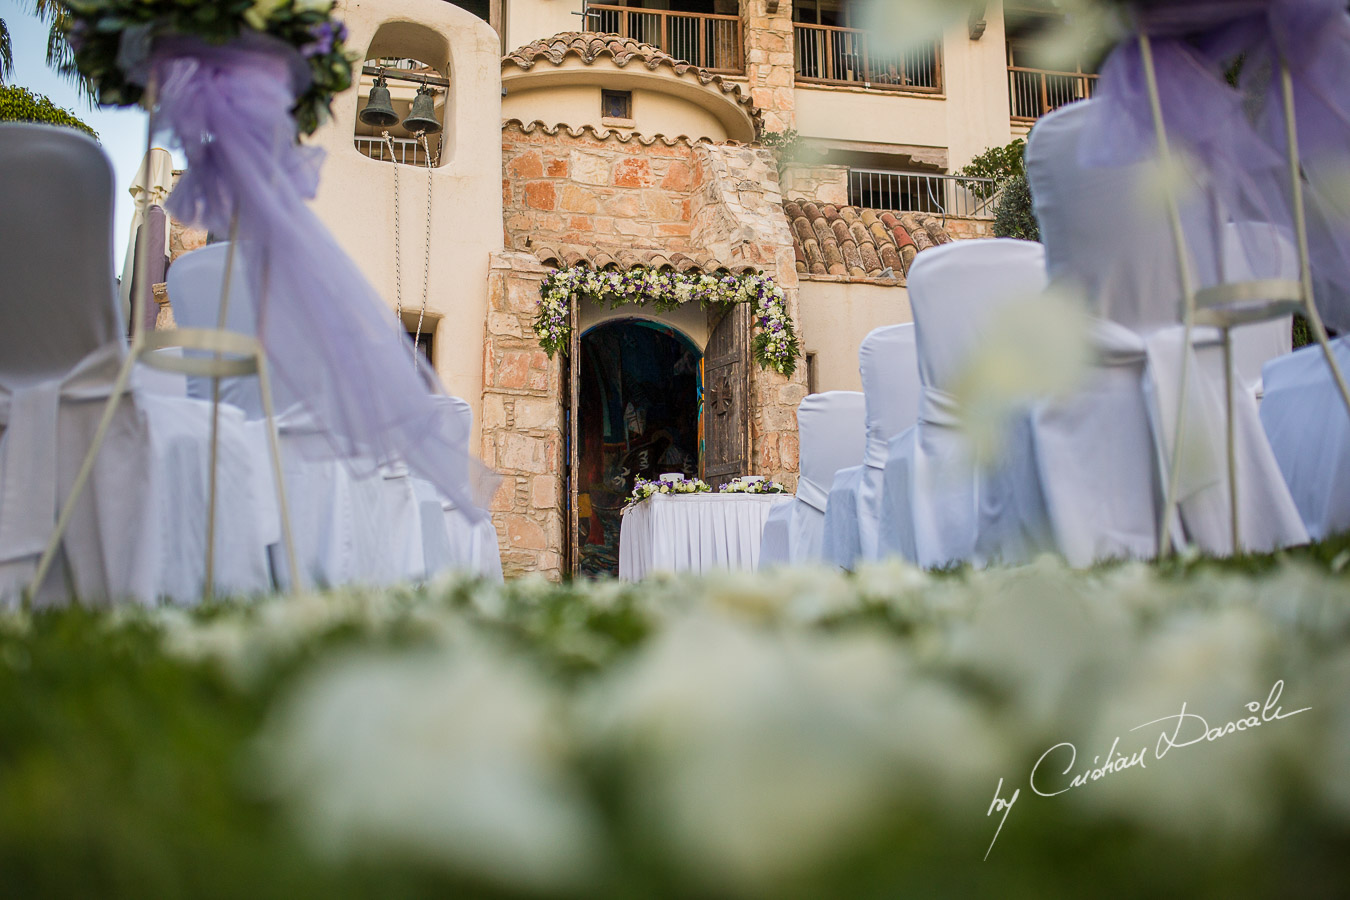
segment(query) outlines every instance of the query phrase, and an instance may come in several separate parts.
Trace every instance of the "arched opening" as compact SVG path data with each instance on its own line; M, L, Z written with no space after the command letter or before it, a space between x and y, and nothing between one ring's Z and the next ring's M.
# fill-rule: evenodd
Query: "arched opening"
M658 321L631 318L606 321L587 330L580 338L577 513L579 521L578 569L582 575L617 575L621 510L638 477L654 478L665 472L681 472L690 477L699 476L702 445L702 352L684 334Z
M448 103L451 71L448 41L432 29L411 22L390 22L381 26L373 38L359 73L357 97L357 118L353 138L356 149L372 159L409 165L437 167L447 161L453 150ZM388 99L372 107L372 92L378 80ZM420 94L429 94L430 104L417 105ZM372 115L378 107L380 115Z

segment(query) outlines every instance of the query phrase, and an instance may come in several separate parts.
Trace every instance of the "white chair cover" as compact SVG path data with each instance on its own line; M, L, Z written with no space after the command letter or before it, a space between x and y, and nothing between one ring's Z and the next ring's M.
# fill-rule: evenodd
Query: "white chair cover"
M1058 549L1076 566L1111 557L1150 557L1156 552L1158 516L1174 438L1182 359L1181 290L1174 246L1162 203L1141 200L1156 193L1154 172L1146 165L1111 168L1080 166L1079 140L1090 102L1067 106L1038 122L1028 147L1027 169L1045 244L1050 280L1083 290L1098 320L1093 327L1100 361L1090 383L1073 397L1037 409L1030 423L1042 492ZM1195 329L1192 350L1183 464L1177 489L1182 537L1210 553L1231 553L1225 452L1222 356L1214 329ZM1259 425L1253 391L1244 389L1235 400L1241 528L1245 549L1266 550L1307 540ZM1216 224L1193 204L1183 207L1183 219L1198 284L1277 274L1287 263L1287 251L1273 235L1270 260L1244 260L1234 248L1245 229L1267 226ZM1273 324L1236 329L1237 383L1251 385L1243 375L1276 344Z
M765 524L759 562L760 568L781 564L802 564L821 561L825 511L831 486L838 470L863 463L866 439L866 423L863 394L859 392L833 391L807 396L799 405L797 412L800 454L800 470L796 495L793 502L774 507Z
M915 331L912 323L877 328L865 337L858 351L866 414L866 445L863 465L840 470L836 475L826 508L822 553L825 559L842 568L853 569L859 560L870 561L879 558L878 546L881 488L889 440L917 422L921 390L918 371Z
M1312 345L1267 363L1263 372L1265 395L1259 415L1281 471L1311 538L1316 541L1350 530L1350 420L1319 345ZM1343 371L1350 369L1350 337L1342 337L1331 343Z
M431 578L443 571L467 572L489 580L502 582L503 576L497 533L490 519L473 522L449 500L439 495L433 485L420 479L414 479L421 514L427 577ZM464 422L464 430L467 434L472 421L472 409L462 398L447 396L439 400Z
M225 266L230 243L215 243L183 255L173 262L167 274L167 288L177 327L217 329ZM226 330L250 336L257 336L255 311L240 247L233 260ZM258 377L220 378L220 400L243 410L249 419L260 419L264 416ZM212 378L205 376L189 376L187 380L188 396L209 401L212 395ZM183 351L186 356L210 356L204 351L189 350ZM277 405L278 412L286 408L287 404Z
M921 397L918 423L890 441L884 474L879 546L882 555L898 555L928 568L957 563L1019 562L1040 549L1047 539L1044 509L1039 495L1026 433L1009 434L1003 457L993 468L981 469L960 429L960 413L949 390L981 341L993 313L1004 305L1036 297L1045 289L1044 251L1038 243L997 239L953 243L922 252L909 273L909 292L916 330Z
M98 143L70 129L5 123L0 130L0 272L4 272L6 301L0 304L0 599L12 600L32 576L92 439L127 354L112 271L112 171ZM134 381L117 410L61 547L62 556L38 591L38 603L62 602L72 595L86 604L119 600L195 602L204 588L209 404L143 392ZM252 482L241 414L228 411L221 417L215 571L217 593L249 593L270 588L263 544L251 516Z

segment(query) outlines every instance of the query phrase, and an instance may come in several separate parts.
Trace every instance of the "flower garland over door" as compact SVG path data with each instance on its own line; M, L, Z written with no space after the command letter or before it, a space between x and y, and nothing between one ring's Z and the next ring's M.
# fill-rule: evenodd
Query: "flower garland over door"
M753 303L756 329L752 346L759 367L791 377L801 350L782 288L769 276L757 274L731 275L688 274L658 271L639 267L624 271L599 271L583 266L552 270L543 280L534 331L550 357L568 345L571 333L570 307L573 295L579 295L601 304L608 298L612 309L626 304L649 304L659 311L670 311L694 301L705 309L712 304Z

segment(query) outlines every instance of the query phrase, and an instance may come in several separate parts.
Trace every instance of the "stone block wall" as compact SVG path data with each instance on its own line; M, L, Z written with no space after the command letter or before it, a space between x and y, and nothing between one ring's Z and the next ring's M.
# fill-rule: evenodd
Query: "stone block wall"
M820 205L849 206L849 167L842 165L808 165L794 164L788 167L784 175L782 191L785 199L816 202Z
M565 517L561 478L565 468L561 390L563 379L560 356L550 359L540 346L531 328L542 279L549 271L528 254L508 251L491 256L488 287L488 339L484 354L482 438L482 461L502 475L503 482L491 504L492 517L498 533L504 572L508 578L534 572L556 579L562 577Z
M746 73L751 97L764 113L764 131L781 133L795 128L794 58L792 12L792 0L742 0L740 9L745 40ZM769 13L770 4L776 8L776 12Z
M801 327L798 284L792 238L782 204L775 159L769 150L719 145L696 146L698 164L692 218L692 236L699 246L724 263L753 265L774 278L784 288L791 317ZM790 379L750 364L751 473L769 476L794 488L798 467L797 405L807 393L804 358Z
M694 149L690 142L656 140L647 145L636 137L625 142L616 136L600 139L588 130L575 137L535 126L528 129L512 122L503 129L504 172L503 189L506 247L519 250L553 244L612 245L641 250L691 253L689 196L693 181Z

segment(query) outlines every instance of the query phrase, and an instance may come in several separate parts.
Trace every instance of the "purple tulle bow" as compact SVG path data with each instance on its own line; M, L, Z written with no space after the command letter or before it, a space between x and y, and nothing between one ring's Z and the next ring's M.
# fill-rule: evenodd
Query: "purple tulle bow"
M1341 0L1172 0L1133 4L1135 28L1150 35L1165 126L1170 142L1196 165L1196 173L1217 220L1271 222L1293 241L1292 203L1279 60L1287 61L1293 82L1300 154L1305 177L1310 253L1318 308L1329 326L1350 329L1350 19ZM1081 163L1090 166L1123 165L1152 156L1156 146L1139 40L1131 36L1116 46L1102 67L1091 120L1085 127ZM1258 276L1271 278L1278 253L1270 245L1242 247ZM1236 87L1227 79L1238 72Z
M256 320L282 408L296 403L327 436L337 455L356 466L402 462L439 489L470 516L481 521L496 478L468 455L469 423L450 415L428 387L438 382L420 354L414 355L389 309L305 202L315 194L322 151L298 145L290 109L307 80L305 59L288 45L255 36L221 47L186 38L157 39L150 59L157 89L156 127L171 129L185 151L189 166L168 201L169 212L183 221L201 225L224 237L237 213L239 238L257 307Z

